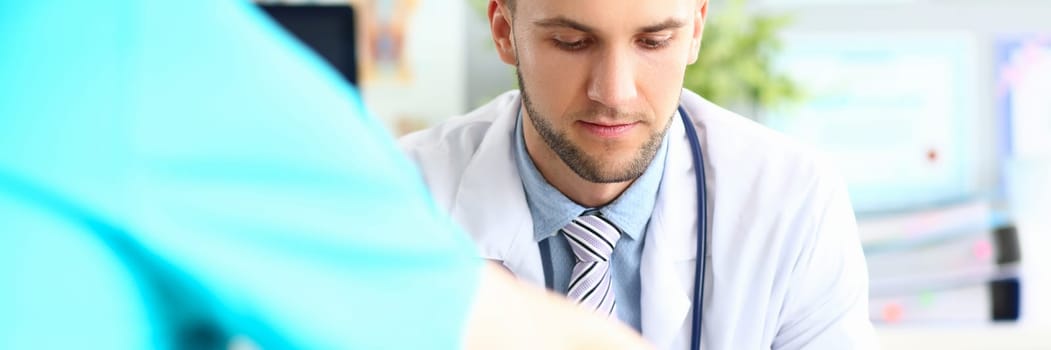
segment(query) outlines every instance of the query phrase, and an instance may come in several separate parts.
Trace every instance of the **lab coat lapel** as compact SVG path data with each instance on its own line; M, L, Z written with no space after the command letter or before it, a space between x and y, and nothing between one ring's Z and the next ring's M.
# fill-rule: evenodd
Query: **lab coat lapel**
M641 265L642 330L644 337L661 350L683 342L684 335L682 331L687 322L692 300L691 295L693 280L696 239L696 187L690 149L681 120L676 116L667 135L669 142L666 165L653 214L648 227Z
M471 161L465 169L451 209L451 215L472 237L478 247L481 257L490 260L498 260L518 277L542 286L544 281L538 247L533 238L533 223L525 197L523 186L512 154L513 131L520 99L516 96L492 107L497 114Z

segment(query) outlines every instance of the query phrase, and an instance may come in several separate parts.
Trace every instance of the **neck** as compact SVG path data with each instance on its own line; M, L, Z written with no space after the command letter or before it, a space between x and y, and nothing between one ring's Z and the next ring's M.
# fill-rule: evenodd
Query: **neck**
M539 172L546 181L571 200L586 208L597 208L607 205L619 196L633 183L634 179L629 181L613 183L596 183L588 181L582 178L565 163L543 140L530 121L522 122L525 143L528 155ZM528 115L523 111L524 116L528 119Z

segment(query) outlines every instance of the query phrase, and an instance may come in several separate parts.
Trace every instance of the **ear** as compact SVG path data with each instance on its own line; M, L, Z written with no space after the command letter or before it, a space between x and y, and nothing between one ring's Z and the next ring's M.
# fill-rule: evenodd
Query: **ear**
M702 40L704 27L707 18L708 0L698 0L698 5L694 14L694 25L689 58L688 63L691 64L695 63L698 58Z
M516 66L517 60L515 53L512 27L512 20L509 9L503 4L504 0L490 0L488 8L488 16L490 23L491 33L498 53L501 60L507 64Z

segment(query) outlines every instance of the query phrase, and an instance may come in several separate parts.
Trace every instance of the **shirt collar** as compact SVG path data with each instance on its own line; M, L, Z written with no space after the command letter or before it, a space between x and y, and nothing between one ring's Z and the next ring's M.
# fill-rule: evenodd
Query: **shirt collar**
M665 167L668 139L664 139L653 160L641 176L610 204L600 208L586 208L575 203L547 182L539 172L527 152L522 129L523 118L520 110L514 131L515 141L512 152L522 181L533 220L534 238L537 242L554 235L574 219L586 211L597 210L630 238L637 241L642 238L656 202L656 198Z

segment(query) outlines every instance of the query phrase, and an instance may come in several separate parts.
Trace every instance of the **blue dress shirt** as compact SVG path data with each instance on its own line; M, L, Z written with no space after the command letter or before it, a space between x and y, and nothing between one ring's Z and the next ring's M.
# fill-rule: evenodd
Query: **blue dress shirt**
M574 202L548 183L538 171L527 152L522 129L522 116L520 112L514 132L516 140L513 153L523 185L533 221L534 238L537 243L547 239L550 247L550 261L544 261L552 266L554 290L566 295L573 267L576 261L565 235L558 235L559 230L586 211L597 210L621 230L622 236L616 245L611 258L612 274L619 319L641 332L641 301L640 264L644 243L645 231L654 207L666 160L667 138L663 141L654 159L642 175L615 200L602 208L585 208Z

